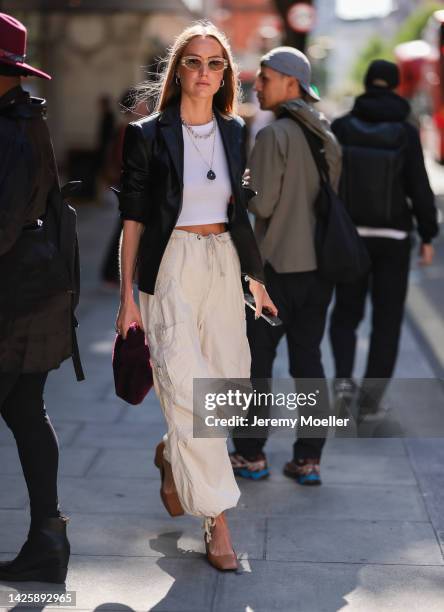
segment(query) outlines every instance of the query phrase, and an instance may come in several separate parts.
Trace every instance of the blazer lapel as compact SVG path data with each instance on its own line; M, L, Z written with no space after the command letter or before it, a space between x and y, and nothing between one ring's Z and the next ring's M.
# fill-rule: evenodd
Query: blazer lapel
M159 120L160 128L181 185L183 185L183 168L184 164L183 157L184 146L183 139L182 128L180 120L179 104L175 104L168 107L163 111Z
M241 133L235 120L225 119L217 109L215 113L222 139L226 155L232 187L233 195L237 197L240 184L241 160Z

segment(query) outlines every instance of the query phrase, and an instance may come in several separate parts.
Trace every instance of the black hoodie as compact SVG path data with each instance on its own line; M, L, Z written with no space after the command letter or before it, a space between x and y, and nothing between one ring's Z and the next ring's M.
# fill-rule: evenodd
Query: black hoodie
M378 88L373 88L357 98L351 112L333 122L332 129L341 144L346 145L346 134L348 123L355 117L367 123L397 123L403 126L406 136L406 145L403 169L401 176L402 184L396 192L403 201L397 203L403 212L389 225L394 229L409 231L413 228L413 216L416 220L417 229L424 243L429 243L438 233L437 214L434 199L425 167L422 149L418 131L414 126L407 121L410 114L410 105L406 100L389 90Z

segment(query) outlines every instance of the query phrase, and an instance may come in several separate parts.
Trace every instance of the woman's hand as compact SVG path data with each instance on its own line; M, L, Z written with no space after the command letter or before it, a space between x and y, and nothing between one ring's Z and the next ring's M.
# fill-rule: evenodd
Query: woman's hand
M132 296L120 302L119 310L116 321L116 332L121 334L124 340L126 339L128 330L131 324L135 322L140 329L144 329L139 308Z
M251 179L250 169L248 168L246 168L242 177L242 187L247 187L247 189L250 185Z
M276 307L272 301L264 285L261 283L253 279L249 279L249 288L254 298L256 306L255 319L258 319L262 313L263 308L267 310L271 314L274 316L278 316L278 311Z

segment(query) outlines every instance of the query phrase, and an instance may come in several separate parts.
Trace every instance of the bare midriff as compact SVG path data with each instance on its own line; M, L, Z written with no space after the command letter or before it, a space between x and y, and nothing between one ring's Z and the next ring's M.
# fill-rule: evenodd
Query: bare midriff
M211 234L218 234L222 233L226 231L226 224L221 222L222 223L216 223L199 225L181 226L176 226L175 229L187 231L193 233L197 233L205 236Z

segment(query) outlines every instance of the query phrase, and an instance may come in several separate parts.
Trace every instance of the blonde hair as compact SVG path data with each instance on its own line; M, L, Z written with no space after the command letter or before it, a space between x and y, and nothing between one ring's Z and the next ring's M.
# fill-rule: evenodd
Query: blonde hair
M176 71L184 49L193 38L200 37L212 37L222 46L223 56L229 62L224 74L224 84L214 95L213 103L220 111L226 114L235 114L240 100L240 88L238 68L234 61L229 42L225 34L221 31L211 22L207 20L200 20L192 24L183 31L168 50L168 55L160 62L161 68L160 74L156 74L157 80L148 80L138 86L138 102L142 101L146 102L148 108L152 108L156 111L162 111L168 106L180 98L182 88L175 82Z

